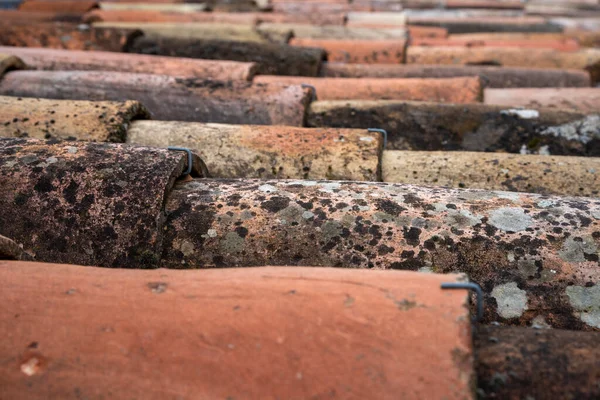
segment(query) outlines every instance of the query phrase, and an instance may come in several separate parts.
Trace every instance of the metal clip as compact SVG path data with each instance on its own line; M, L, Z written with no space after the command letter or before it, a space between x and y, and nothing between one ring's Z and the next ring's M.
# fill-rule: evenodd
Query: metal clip
M316 101L317 99L317 92L316 88L312 85L310 84L302 83L301 86L303 88L310 88L312 89L312 93L313 95L311 101Z
M176 147L172 147L170 146L166 149L174 151L183 151L187 153L188 157L188 167L186 171L182 173L182 176L185 176L191 174L193 167L193 158L192 151L188 148Z
M383 145L384 150L387 146L387 140L388 136L387 131L383 129L373 128L367 128L368 132L377 132L382 134L384 139L383 144Z
M477 315L471 320L474 322L480 321L483 317L483 294L482 290L480 286L474 283L442 283L441 286L442 289L464 289L471 290L477 293Z

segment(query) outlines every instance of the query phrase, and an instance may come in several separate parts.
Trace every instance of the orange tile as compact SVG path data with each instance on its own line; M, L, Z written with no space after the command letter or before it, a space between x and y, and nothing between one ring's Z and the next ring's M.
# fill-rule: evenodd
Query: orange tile
M10 21L10 25L17 24L27 24L43 22L68 22L77 23L81 21L83 13L71 13L58 11L56 12L25 12L14 10L0 10L0 21Z
M0 53L11 54L20 57L31 68L43 70L64 70L132 72L192 78L199 78L221 80L251 80L256 71L256 64L231 61L215 60L207 60L136 54L109 52L84 51L37 48L9 47L0 47Z
M333 40L307 39L300 38L298 39L292 39L289 43L293 46L322 48L327 51L328 57L328 61L333 62L360 63L373 64L400 64L404 62L405 50L406 43L402 40Z
M0 374L12 383L2 391L10 399L71 397L74 390L81 395L110 393L117 398L162 399L166 397L260 399L312 398L342 394L345 399L392 399L400 394L407 399L474 399L474 377L471 329L467 306L469 296L465 290L441 290L441 283L458 281L458 275L438 275L399 271L371 271L311 268L266 267L194 271L106 269L69 265L0 261L0 276L5 287L0 293L0 324L5 336L0 343L0 358L12 361L0 364Z
M41 47L75 50L87 50L124 51L135 38L142 35L141 31L132 29L84 27L74 24L45 22L33 24L0 24L0 45L8 46Z
M259 75L254 78L254 82L259 83L308 84L313 85L316 89L318 100L347 100L351 99L372 100L410 100L461 103L470 103L482 101L482 84L479 77L436 79L375 79L353 78L322 78L300 77L264 76Z
M445 28L437 27L432 27L413 25L407 25L408 32L411 38L444 38L448 36L448 32Z
M18 10L22 12L44 12L67 13L78 13L82 14L98 7L98 3L96 1L84 0L24 0L19 6Z
M87 22L197 22L247 24L253 25L258 22L258 14L254 13L239 13L207 12L177 13L164 11L142 10L94 10L84 15L83 20Z

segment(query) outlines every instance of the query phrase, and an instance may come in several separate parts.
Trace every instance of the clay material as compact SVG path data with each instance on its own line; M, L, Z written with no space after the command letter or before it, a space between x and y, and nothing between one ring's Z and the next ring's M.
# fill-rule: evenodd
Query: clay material
M516 17L449 17L445 18L441 17L428 17L418 18L414 17L408 19L408 23L417 25L439 27L446 28L449 34L467 33L490 32L561 32L562 28L560 25L548 22L543 18L531 17L514 18Z
M82 14L98 7L98 2L87 0L50 0L52 1L44 0L24 0L19 6L18 8L20 12L50 12L73 13L77 13Z
M192 148L206 163L213 178L279 178L357 180L376 181L381 180L379 162L383 141L380 133L371 133L364 130L338 129L314 129L273 126L228 125L153 121L135 121L128 132L127 142L132 144L157 147L178 146Z
M111 1L98 3L100 10L141 10L158 11L180 13L185 13L207 11L207 3L165 3L161 1L154 3L145 0L142 2L123 2L119 1L117 2Z
M579 50L581 46L575 39L565 38L561 40L554 40L550 39L542 40L513 40L491 39L474 41L461 39L456 37L461 35L453 35L455 37L446 39L432 38L413 38L410 45L419 46L449 46L454 47L458 46L467 47L510 47L523 48L552 49L562 51L572 51Z
M477 188L491 190L501 190L575 196L600 196L600 159L595 157L576 157L529 155L497 153L394 151L384 151L382 161L383 181L388 182L455 187Z
M253 63L246 63L227 61L195 60L186 58L180 58L106 52L66 50L35 48L10 47L0 47L0 53L4 52L18 56L25 61L30 68L44 70L89 70L146 73L191 78L197 78L221 80L251 80L255 73L257 66Z
M314 48L301 48L289 46L284 44L268 43L241 42L231 41L159 38L150 39L142 37L136 40L129 51L136 53L218 60L228 60L257 63L257 73L266 74L301 76L316 76L326 55L325 50Z
M58 23L12 24L0 22L0 45L7 46L36 47L41 47L74 50L96 50L120 52L125 51L134 39L142 35L141 31L133 29L109 29L92 27L85 25Z
M441 290L441 283L459 281L458 275L431 275L402 272L341 270L314 268L281 268L221 269L209 271L152 271L106 270L91 267L0 261L0 274L4 287L0 294L0 319L5 337L0 344L0 380L5 395L10 399L100 397L108 393L117 398L163 399L172 397L214 399L289 399L339 395L349 399L395 399L400 392L406 399L474 399L474 374L467 291Z
M362 40L376 40L397 39L401 40L406 39L406 30L402 28L385 28L377 29L331 25L327 26L317 26L305 24L286 24L264 23L258 26L258 30L264 34L276 34L280 35L291 30L294 38L311 39L315 39Z
M9 54L5 54L2 52L0 52L0 78L7 72L9 71L23 69L26 67L22 60L15 56Z
M448 32L445 28L433 27L420 26L414 25L408 25L406 27L411 38L424 38L428 37L435 38L444 38L448 36Z
M156 267L160 257L165 201L172 185L187 167L187 156L184 152L102 143L46 141L19 139L0 139L0 213L0 234L23 244L24 250L40 261L70 263L111 267L150 268ZM206 175L206 166L195 156L193 172L196 176Z
M10 25L19 24L25 24L25 25L33 23L50 22L61 22L80 23L82 18L82 13L50 12L23 12L16 10L8 9L0 9L0 27L6 21L10 21Z
M226 23L162 22L98 22L93 25L99 27L125 29L139 29L144 32L144 36L150 39L170 38L181 39L228 40L246 42L267 42L286 43L292 36L291 30L286 30L264 33L256 29L252 24Z
M347 15L347 26L352 27L365 27L363 26L371 27L392 26L403 27L406 23L406 17L404 13L400 12L349 12Z
M600 279L598 252L600 245L600 202L597 198L553 197L531 194L452 189L383 183L288 180L246 180L240 181L197 180L176 185L166 205L168 216L162 266L172 268L207 268L231 266L288 265L394 269L468 273L469 278L480 284L486 294L485 321L498 321L524 325L540 314L553 326L574 329L593 329L595 322L587 313L600 309L600 302L590 294L576 292L569 297L569 286L591 291L585 286Z
M493 104L528 107L544 107L575 110L584 113L596 113L600 112L600 89L596 88L553 88L537 89L522 88L518 89L491 89L484 92L484 99L486 104Z
M328 77L352 77L359 78L363 77L378 78L442 78L476 76L480 76L485 83L486 87L495 88L540 87L589 87L591 82L589 73L581 70L565 69L551 69L516 67L504 67L469 65L456 66L452 65L377 65L333 63L327 62L321 68L321 76Z
M291 39L290 44L294 46L322 48L327 51L327 61L332 62L357 63L376 64L402 64L404 61L406 42L401 40L384 40L380 41L368 40L330 40L308 39Z
M0 137L27 137L40 139L61 138L75 138L79 140L96 141L124 142L131 121L135 119L144 119L148 117L146 109L139 103L135 101L128 101L124 102L52 100L35 98L21 98L0 96Z
M343 78L282 77L277 76L256 76L253 81L258 83L309 84L315 87L318 100L341 100L352 99L375 100L395 99L463 103L474 103L482 100L482 84L480 78L476 77L462 78L432 79L365 79Z
M25 254L22 248L19 244L8 238L4 236L0 235L0 260L19 260L24 259L23 255Z
M561 155L600 156L600 118L596 115L590 115L569 111L549 109L522 109L504 106L473 104L468 105L393 101L318 101L311 104L307 117L307 127L337 127L365 129L369 127L377 127L388 131L388 150L447 150L492 151Z
M596 384L600 379L600 335L596 332L577 332L565 330L486 326L478 328L475 334L476 367L478 392L489 398L506 399L522 399L526 398L547 399L555 398L572 399L592 399L600 397L600 387Z
M89 12L83 18L84 21L90 23L102 22L119 23L153 23L150 27L159 26L155 23L173 23L177 22L184 23L200 22L205 23L216 23L239 24L250 26L258 23L258 19L257 14L251 13L187 12L183 13L181 12L154 10L107 10L103 9ZM195 4L166 4L170 6L190 6ZM141 4L143 5L158 6L163 4Z
M594 49L587 49L574 52L564 52L548 49L528 49L493 47L478 47L474 48L454 47L429 47L409 46L407 50L407 64L442 64L485 65L545 68L572 69L579 69L586 70L590 73L593 84L600 79L600 50Z
M312 89L296 86L287 86L279 84L252 84L248 82L226 82L188 78L179 78L157 75L109 72L83 71L16 71L7 74L0 84L0 94L5 95L77 100L102 100L123 101L131 99L139 101L147 107L153 117L160 120L197 121L243 124L278 125L303 126L306 109L312 96Z

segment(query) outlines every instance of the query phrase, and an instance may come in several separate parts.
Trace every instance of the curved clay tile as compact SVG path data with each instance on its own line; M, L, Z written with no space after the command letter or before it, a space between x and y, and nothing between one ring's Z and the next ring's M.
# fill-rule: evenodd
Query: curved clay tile
M358 78L362 77L381 78L441 78L475 76L481 76L488 88L551 87L590 87L592 83L588 71L573 69L552 69L517 67L503 67L480 65L440 65L420 64L398 65L380 65L333 63L327 62L321 68L321 77L339 77Z
M100 22L115 23L119 22L128 23L139 23L143 22L152 23L172 23L176 22L187 23L195 22L240 24L252 26L258 22L258 13L226 13L188 12L184 13L180 12L153 10L103 10L94 10L86 14L82 19L86 22ZM188 4L172 4L173 6L178 5L190 5Z
M596 114L600 113L600 90L597 88L517 88L513 89L486 89L484 93L485 104L495 104L513 107L543 107L563 109L569 109L584 113L592 114Z
M233 81L221 81L193 78L181 78L159 75L113 72L89 71L17 71L7 74L0 82L0 95L50 98L55 99L86 100L108 100L115 101L136 100L145 105L155 119L167 120L245 124L302 126L307 107L312 97L312 90L298 85L266 84L253 84L249 82Z
M121 52L126 50L134 39L142 35L142 31L129 29L96 28L84 25L61 23L49 23L45 22L32 24L6 24L0 23L0 45L7 46L40 47L76 50L97 50Z
M60 138L64 139L73 138L79 140L108 142L125 142L127 131L132 121L149 117L148 111L138 102L134 101L123 102L54 100L35 98L0 96L0 136L7 137L28 137L40 139Z
M392 271L367 271L314 268L281 268L217 269L210 271L133 271L64 265L0 261L0 278L5 286L0 293L0 328L5 335L0 346L0 358L11 361L0 364L0 374L12 383L2 389L8 399L39 398L69 398L75 393L155 400L175 397L205 399L302 399L339 396L348 399L393 399L400 394L407 399L475 399L471 329L467 307L469 295L463 290L441 290L442 283L459 281L458 275L439 275Z
M134 121L127 134L127 142L132 144L157 147L178 146L189 147L199 154L206 163L212 177L219 178L270 178L319 179L381 181L379 160L382 147L382 136L378 133L372 133L365 130L321 128L313 129L282 126L264 126L232 125L155 121Z
M20 56L27 64L29 68L44 70L68 71L72 70L85 71L89 70L146 73L191 78L199 78L221 80L240 80L247 81L252 80L257 68L257 64L218 60L205 60L185 58L110 52L84 51L37 48L9 47L0 47L0 52Z
M456 103L472 103L481 101L483 87L479 77L450 78L438 79L394 79L336 78L295 77L258 75L253 80L257 83L308 84L315 87L318 100L405 100L428 101Z
M440 152L406 151L387 150L383 153L382 166L383 181L387 182L454 187L474 188L490 190L500 190L573 196L600 196L600 157L579 157L498 153L447 151Z
M404 40L383 40L379 41L371 40L335 40L313 39L294 39L289 42L291 46L323 48L327 53L328 62L362 63L369 64L401 64L404 62L406 43Z
M160 258L165 199L175 181L187 168L188 157L184 152L113 144L53 140L47 141L28 139L0 139L0 220L0 234L23 244L24 250L40 261L73 263L111 267L155 268ZM200 175L207 172L200 158L194 157L193 174Z
M329 126L333 127L362 128L366 126L384 129L388 132L388 150L455 150L544 154L563 155L600 156L599 131L600 122L597 117L566 110L541 108L521 109L506 106L475 104L450 104L395 101L319 101L311 103L307 116L307 126L314 127ZM577 134L577 125L586 128Z
M360 40L373 40L402 39L406 39L406 31L403 27L397 28L376 29L355 27L349 27L334 25L319 26L313 25L284 23L280 24L274 23L263 23L258 26L259 32L274 34L292 31L295 38L326 39L330 39L351 40L355 39Z
M141 37L134 41L129 51L134 53L162 55L166 56L195 58L199 59L228 60L246 62L256 62L258 74L269 74L299 76L316 76L326 55L324 49L312 48L299 48L277 43L264 43L218 40L159 38L151 38Z
M82 14L99 7L97 1L83 0L24 0L19 6L19 12L49 12L72 13L77 13Z

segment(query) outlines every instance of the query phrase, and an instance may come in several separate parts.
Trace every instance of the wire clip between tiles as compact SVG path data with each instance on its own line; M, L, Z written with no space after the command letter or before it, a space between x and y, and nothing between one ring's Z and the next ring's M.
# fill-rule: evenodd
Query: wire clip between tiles
M188 165L186 171L183 172L181 176L185 176L191 174L193 167L193 157L192 152L189 148L175 147L170 146L166 149L173 151L183 151L187 153L187 163Z
M373 128L367 128L368 132L374 132L381 133L383 136L383 148L385 149L387 146L388 136L387 131L383 129Z
M317 92L316 88L312 85L310 84L302 83L301 86L303 88L311 88L312 90L312 101L316 101L317 99Z
M471 320L474 322L480 321L483 317L483 311L484 306L483 301L483 294L482 290L480 286L474 283L441 283L441 289L465 289L470 290L476 292L477 296L477 315Z

